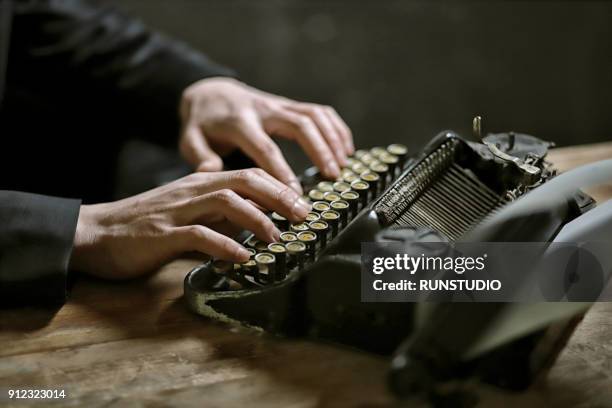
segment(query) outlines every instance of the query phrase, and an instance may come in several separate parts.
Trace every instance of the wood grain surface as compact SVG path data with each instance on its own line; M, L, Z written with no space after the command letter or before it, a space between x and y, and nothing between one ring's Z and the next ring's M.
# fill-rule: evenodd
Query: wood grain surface
M68 398L44 403L60 406L113 407L163 407L167 406L206 407L386 407L400 405L385 388L386 359L356 351L316 342L280 339L226 326L191 314L182 301L182 282L186 273L199 260L181 259L168 264L156 274L145 279L118 283L83 277L75 284L70 301L58 310L30 309L1 310L0 316L0 406L41 406L41 402L8 400L8 388L64 388ZM591 309L563 352L546 381L535 385L528 393L510 394L483 387L478 388L483 396L480 406L612 407L612 304L600 303ZM550 156L559 169L566 170L584 163L612 157L612 143L557 149ZM612 197L612 189L608 186L591 191L599 200ZM403 402L401 406L426 406L421 400Z

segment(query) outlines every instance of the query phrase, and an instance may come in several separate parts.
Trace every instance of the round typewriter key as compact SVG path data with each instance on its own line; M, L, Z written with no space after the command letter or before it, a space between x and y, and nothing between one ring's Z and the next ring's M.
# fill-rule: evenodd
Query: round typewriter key
M351 166L351 169L354 173L359 174L366 170L367 170L367 168L363 163L359 162Z
M306 249L307 256L310 261L314 261L315 257L317 237L316 233L312 231L306 231L298 233L298 238L299 242L303 242L306 246L307 250Z
M355 191L359 193L361 202L361 208L363 208L367 205L368 201L368 196L369 184L365 181L361 180L357 180L352 183L351 184L351 188Z
M348 219L349 205L347 201L343 200L340 199L335 201L330 204L332 210L333 210L337 211L340 215L340 219L339 224L341 228L345 228L348 223Z
M310 199L314 201L318 201L323 200L323 198L324 192L316 189L313 189L309 191L308 195Z
M329 210L322 213L322 219L328 223L330 227L332 234L332 238L336 236L338 232L338 227L340 216L340 215L337 211L333 210Z
M214 272L218 274L224 274L222 275L228 274L231 270L233 266L234 265L230 262L222 260L215 260L212 262L213 272Z
M386 187L387 182L387 178L389 171L389 167L385 164L379 161L375 161L377 162L374 162L369 166L371 171L377 173L380 179L380 190L382 193Z
M319 213L310 211L306 217L306 222L310 222L319 220L321 216L320 215Z
M378 188L380 178L378 174L369 170L366 171L362 173L361 172L360 178L365 181L370 185L370 189L368 190L372 193L371 194L372 199L376 197L377 196L379 191Z
M341 198L346 201L349 205L350 215L351 218L356 216L358 209L359 197L359 193L358 193L354 191L347 191L342 193L341 194Z
M318 201L314 203L313 202L312 209L317 212L321 212L326 211L330 209L329 203L328 203L324 201Z
M381 147L377 146L379 147L374 147L370 149L370 153L376 158L377 158L382 154L383 154L387 152L385 148Z
M361 159L364 155L368 154L368 151L366 150L360 149L355 151L353 156L358 160L362 160Z
M342 193L342 192L350 190L350 184L346 182L342 181L338 181L333 184L334 191L338 193Z
M342 178L348 174L352 174L353 173L351 169L345 167L341 169L341 176Z
M306 250L306 246L303 242L299 241L295 241L286 244L285 246L287 250L289 257L289 262L292 268L297 266L299 269L303 269L304 263L304 257Z
M346 174L343 178L343 181L349 184L358 179L359 178L358 175L351 171L351 173L350 174Z
M253 258L256 254L256 253L255 249L251 248L246 248L247 252L249 252L250 256L250 258Z
M248 276L255 277L257 268L257 265L254 259L250 259L250 260L241 264L241 267L243 274Z
M317 184L317 189L324 193L327 192L333 191L333 183L328 181L322 181Z
M275 266L276 260L275 256L267 252L263 252L259 253L255 256L255 261L257 265L258 271L256 276L256 280L261 283L268 283L273 281L275 273Z
M340 194L336 192L327 192L326 194L325 192L324 199L325 201L330 203L336 200L340 199Z
M280 241L284 243L292 242L297 240L297 235L293 232L285 231L287 232L282 232L280 235Z
M399 144L392 144L388 146L387 147L387 151L391 154L397 156L399 160L400 167L403 167L407 157L408 149L405 145Z
M287 219L281 215L275 212L271 213L271 218L274 223L277 227L278 229L283 230L287 230L289 225L289 223Z
M273 280L281 280L285 278L287 273L287 258L286 249L284 245L280 243L272 243L268 245L268 251L274 255L276 259L276 274Z
M314 221L309 224L310 229L316 233L318 237L319 246L321 249L325 248L327 240L327 236L329 232L329 227L328 223L322 220L317 220L319 221Z
M303 231L307 231L309 228L308 229L308 224L304 222L300 223L294 224L292 224L290 228L292 232L296 233L296 234Z
M367 166L368 165L376 159L372 154L366 153L368 154L363 155L360 160L363 164Z
M347 167L349 167L349 168L356 163L360 163L358 162L360 161L353 157L348 157L347 160Z
M389 153L385 153L380 156L379 159L382 163L386 164L389 168L389 173L393 179L396 175L396 170L398 167L397 165L399 161L398 157Z

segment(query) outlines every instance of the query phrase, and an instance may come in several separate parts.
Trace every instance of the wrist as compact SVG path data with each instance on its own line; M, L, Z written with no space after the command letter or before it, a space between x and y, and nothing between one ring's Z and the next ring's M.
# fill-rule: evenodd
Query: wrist
M100 234L102 228L99 222L98 213L98 207L101 205L81 205L73 243L73 249L69 265L71 269L86 271L89 262L87 260L95 247L98 245Z

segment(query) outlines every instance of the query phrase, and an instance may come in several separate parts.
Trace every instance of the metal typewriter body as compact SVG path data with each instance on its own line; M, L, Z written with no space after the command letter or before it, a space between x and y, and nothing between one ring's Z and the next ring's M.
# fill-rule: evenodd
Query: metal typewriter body
M556 175L544 158L550 144L528 135L509 133L487 135L480 143L466 141L452 131L439 133L417 156L396 157L395 168L379 174L377 186L359 190L362 203L338 228L337 234L328 231L326 245L315 245L311 256L290 265L280 277L268 273L264 279L244 276L249 273L239 265L221 271L212 260L192 270L185 279L185 297L192 310L205 316L286 336L304 336L386 355L394 355L389 383L397 393L404 395L429 389L439 382L455 378L475 375L487 382L515 389L525 388L548 365L567 337L586 306L571 305L543 315L537 328L509 328L506 336L494 346L476 350L471 346L486 335L490 322L502 315L539 313L540 309L533 305L475 304L362 303L360 299L360 244L367 241L434 242L470 239L482 221ZM562 226L591 208L594 203L589 197L577 192L572 200L554 205L564 207L544 225L525 232L538 240L551 241ZM316 189L321 181L315 171L309 170L303 176L305 191ZM440 330L454 330L465 337L464 342L440 338ZM370 158L363 162L355 158L352 164L361 162L366 172L372 169ZM508 370L500 370L497 364L502 362L508 366ZM530 240L518 235L515 240ZM534 361L535 351L540 357Z

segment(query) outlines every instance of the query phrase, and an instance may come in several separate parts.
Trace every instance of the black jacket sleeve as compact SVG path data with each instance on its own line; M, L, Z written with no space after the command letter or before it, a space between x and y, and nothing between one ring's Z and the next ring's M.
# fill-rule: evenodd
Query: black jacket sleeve
M65 301L67 292L67 273L80 206L80 200L64 199L10 191L0 191L0 306L13 306L39 304L60 304Z
M55 104L97 104L102 106L107 120L116 120L122 126L129 127L134 123L139 127L150 125L154 129L172 130L172 136L176 135L178 127L177 111L181 93L190 84L200 79L213 76L233 76L234 72L215 63L202 54L182 43L150 30L139 21L126 16L107 6L97 6L80 0L14 0L13 7L8 79L13 86L53 98Z

